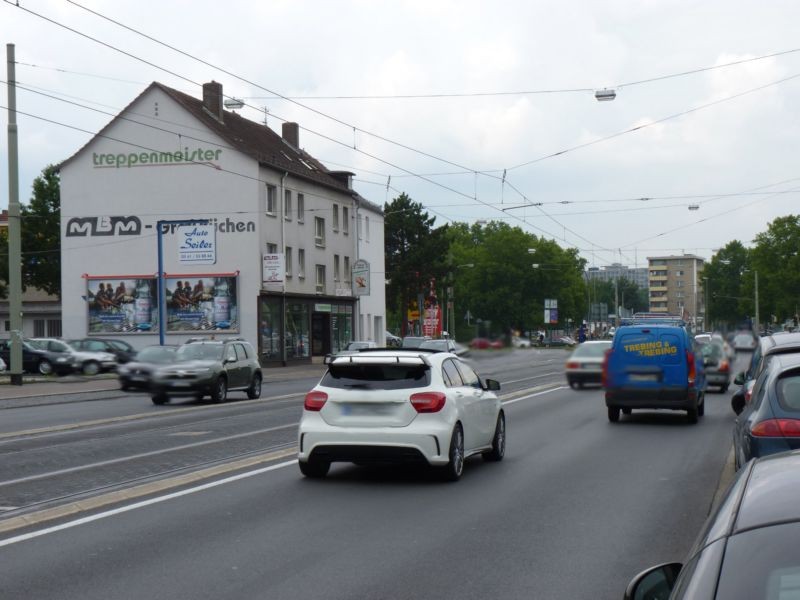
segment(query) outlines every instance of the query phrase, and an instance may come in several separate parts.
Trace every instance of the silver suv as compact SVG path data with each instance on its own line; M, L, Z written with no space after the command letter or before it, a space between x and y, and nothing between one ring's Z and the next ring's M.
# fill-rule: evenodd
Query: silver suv
M208 394L214 402L225 402L229 391L241 390L247 393L248 398L255 399L261 397L262 373L254 348L246 341L240 338L222 340L204 339L191 340L177 349L174 356L175 362L161 367L154 372L151 387L152 402L156 404L163 404L169 401L170 396L193 396L200 400Z

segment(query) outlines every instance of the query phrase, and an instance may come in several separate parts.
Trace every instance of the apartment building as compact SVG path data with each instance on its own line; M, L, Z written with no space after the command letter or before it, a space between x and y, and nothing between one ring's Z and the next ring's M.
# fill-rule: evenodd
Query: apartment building
M649 296L650 312L680 315L687 321L701 327L705 313L702 279L704 258L693 255L685 254L677 256L648 257Z

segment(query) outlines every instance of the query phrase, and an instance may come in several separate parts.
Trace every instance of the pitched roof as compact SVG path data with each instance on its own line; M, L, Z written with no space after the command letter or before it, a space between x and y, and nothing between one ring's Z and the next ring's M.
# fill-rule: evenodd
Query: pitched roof
M222 122L210 114L204 107L204 101L154 81L116 117L94 136L100 137L133 104L152 89L159 89L170 97L211 130L222 138L233 148L257 160L261 165L289 173L307 180L352 196L353 191L345 181L336 177L319 161L303 150L292 146L267 126L244 118L234 112L223 110ZM93 138L74 154L59 165L59 169L72 160L86 148L94 139Z

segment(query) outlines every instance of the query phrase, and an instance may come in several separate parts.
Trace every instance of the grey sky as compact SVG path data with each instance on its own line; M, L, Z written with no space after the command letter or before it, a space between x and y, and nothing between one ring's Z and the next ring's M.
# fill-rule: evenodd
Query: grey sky
M524 166L515 166L800 74L800 52L680 77L621 88L614 102L596 102L592 91L451 98L397 99L304 99L298 101L346 123L340 123L268 93L126 31L63 0L20 1L23 6L197 82L220 80L226 94L247 99L244 116L261 122L268 107L268 125L279 131L282 118L301 123L301 146L331 167L356 171L358 191L380 205L402 190L434 211L438 222L500 219L583 250L583 255L598 267L613 261L642 265L647 256L687 251L705 256L734 238L749 243L773 218L796 211L798 193L713 197L756 190L776 193L800 188L800 173L794 159L800 129L797 100L800 77L627 134ZM601 88L799 48L796 30L800 9L798 2L610 0L602 2L273 1L225 2L85 1L84 5L285 96L413 95ZM15 46L18 64L17 81L115 114L154 80L200 97L198 87L5 4L0 5L2 40ZM31 182L45 165L63 160L84 144L91 135L20 115L21 194L27 200ZM17 109L96 133L111 117L20 90ZM467 174L427 176L450 190L402 172L437 174L464 170L365 134L370 132L467 168ZM0 205L7 205L6 115L2 128ZM116 81L62 72L55 68L126 80ZM502 211L527 202L542 206ZM654 200L633 202L607 201L644 197ZM705 194L703 198L661 198Z

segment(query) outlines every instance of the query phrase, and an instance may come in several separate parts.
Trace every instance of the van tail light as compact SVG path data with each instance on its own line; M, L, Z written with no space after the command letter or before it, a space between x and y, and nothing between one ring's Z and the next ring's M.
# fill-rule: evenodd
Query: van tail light
M569 369L576 369L580 368L580 362L570 361L566 363L566 368Z
M693 385L696 379L696 372L695 355L691 352L687 350L686 352L688 367L688 384Z
M304 404L304 409L310 411L320 411L327 401L328 397L327 393L320 391L311 391L306 394Z
M718 367L718 371L721 372L728 372L729 370L729 364L728 360L724 359L722 359L719 363Z
M611 350L609 349L604 352L604 356L602 366L602 370L601 381L602 387L607 388L609 384L609 380L608 365L610 358Z
M757 423L751 430L752 435L756 437L777 437L800 438L800 420L796 419L770 419Z
M420 393L411 394L410 401L412 405L418 413L434 413L439 411L444 407L446 400L446 395L441 392L420 392Z

